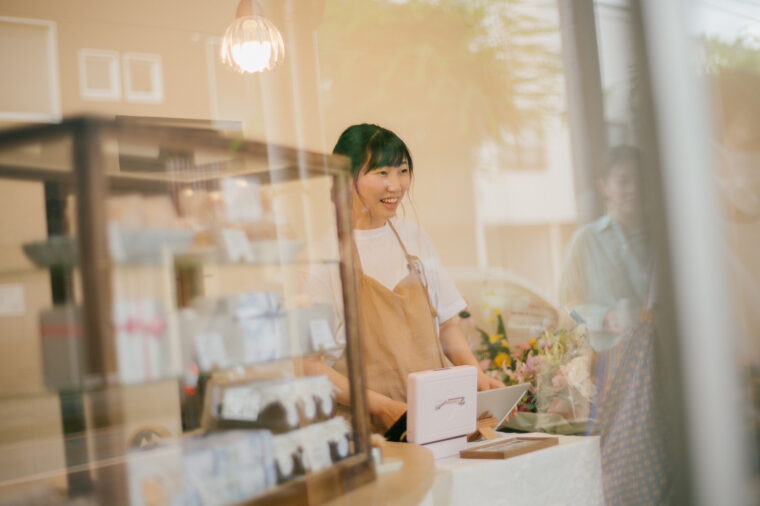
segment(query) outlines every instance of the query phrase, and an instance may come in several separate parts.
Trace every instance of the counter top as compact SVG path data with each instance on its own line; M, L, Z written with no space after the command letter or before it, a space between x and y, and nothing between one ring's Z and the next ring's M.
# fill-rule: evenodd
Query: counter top
M394 462L400 461L400 467L385 472L379 471L376 480L324 504L328 506L390 505L397 506L414 506L422 503L429 504L435 469L434 460L430 451L418 445L402 443L385 442L382 447L384 458L392 467Z

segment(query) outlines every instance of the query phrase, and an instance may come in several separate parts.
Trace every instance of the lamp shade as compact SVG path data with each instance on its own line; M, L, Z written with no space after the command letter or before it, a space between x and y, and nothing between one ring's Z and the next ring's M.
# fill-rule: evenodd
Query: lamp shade
M238 8L238 17L227 27L222 42L221 55L222 61L242 73L252 73L272 69L282 61L285 53L283 40L279 31L272 22L263 16L256 13L240 15L242 9ZM242 0L241 5L246 2L250 0Z

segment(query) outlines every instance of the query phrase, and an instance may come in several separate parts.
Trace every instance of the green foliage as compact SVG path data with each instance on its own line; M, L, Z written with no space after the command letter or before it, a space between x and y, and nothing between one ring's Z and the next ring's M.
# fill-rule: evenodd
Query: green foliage
M728 69L740 69L760 73L760 41L757 37L746 36L740 37L732 41L727 41L715 36L710 37L702 37L701 41L702 49L702 68L706 73L711 74Z
M374 0L333 0L327 2L324 20L319 32L321 80L330 84L322 92L322 101L328 111L333 103L351 100L356 118L372 120L374 110L391 110L398 123L417 130L421 124L431 129L445 127L455 137L494 142L498 145L518 142L523 131L538 130L549 116L558 112L557 98L561 84L561 67L557 39L558 28L553 20L535 13L540 11L525 0L490 1L482 0L410 0L404 3Z

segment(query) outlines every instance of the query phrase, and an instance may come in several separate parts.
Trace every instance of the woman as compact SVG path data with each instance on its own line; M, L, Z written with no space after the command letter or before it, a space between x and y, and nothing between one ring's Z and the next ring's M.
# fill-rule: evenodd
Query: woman
M369 410L373 419L373 429L384 431L406 412L406 379L409 372L446 367L444 355L455 365L478 365L458 324L458 313L467 306L453 283L441 268L430 238L417 226L396 217L396 212L411 184L413 172L412 159L404 142L391 131L373 124L358 124L345 129L332 152L350 157L353 180L353 220L355 253L360 273L358 283L360 294L359 321L363 346L363 364L367 372ZM331 368L322 363L320 372L327 373L338 389L338 402L346 405L350 402L345 360L342 356ZM478 390L503 387L503 383L478 371Z

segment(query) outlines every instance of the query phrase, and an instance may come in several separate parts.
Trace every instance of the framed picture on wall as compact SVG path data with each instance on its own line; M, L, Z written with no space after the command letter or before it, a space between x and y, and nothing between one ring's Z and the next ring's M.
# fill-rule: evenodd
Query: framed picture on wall
M58 122L61 116L60 91L58 68L58 48L56 23L48 20L8 17L0 16L0 69L0 91L0 121L45 122Z

